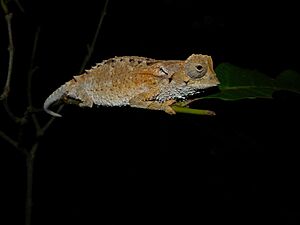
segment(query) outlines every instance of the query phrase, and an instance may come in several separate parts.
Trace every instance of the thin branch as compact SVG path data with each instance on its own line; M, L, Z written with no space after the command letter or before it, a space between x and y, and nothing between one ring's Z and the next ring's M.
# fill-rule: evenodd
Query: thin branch
M35 127L36 135L37 137L40 135L41 132L41 127L37 117L36 112L40 112L36 110L33 107L30 107L30 106L27 109L24 115L24 118L26 117L27 118L28 116L31 116L33 123ZM27 117L25 116L25 114L27 114ZM41 109L40 111L42 111Z
M6 15L7 14L9 13L5 0L1 0L1 7Z
M21 120L22 122L22 118L19 117L14 114L11 110L8 104L8 100L6 97L3 101L3 105L5 110L6 111L8 116L16 123L20 123Z
M101 17L100 17L98 25L95 33L91 44L89 45L87 45L87 55L85 57L80 69L80 73L82 73L86 67L87 64L90 59L95 47L96 42L98 38L100 30L102 26L103 21L107 11L107 8L109 0L106 0L102 11L101 13Z
M37 118L36 114L31 114L32 119L35 127L37 136L39 136L39 134L41 130L40 124Z
M173 109L178 113L184 113L188 114L201 115L212 116L216 115L215 112L209 110L205 110L195 109L184 107L172 106Z
M9 43L8 46L9 56L8 69L6 81L3 91L3 92L0 97L0 100L6 99L8 96L10 89L10 84L12 72L13 67L14 51L13 37L12 34L11 22L13 14L11 13L9 13L5 15L6 23L7 23L8 35L8 39ZM3 0L1 2L1 4L3 9L5 9L4 6Z
M13 147L18 148L18 142L14 140L7 135L2 131L0 129L0 137L12 145Z
M20 3L19 0L14 0L14 1L22 13L26 12L25 11L23 7Z
M32 80L33 76L37 69L38 68L34 66L34 61L36 56L37 48L38 41L40 32L40 26L36 31L34 39L32 52L31 56L30 65L28 73L27 88L27 95L29 106L30 107L32 107Z
M33 107L32 96L32 82L33 76L37 69L38 68L34 66L35 56L36 58L37 46L40 32L40 28L39 26L36 32L33 44L32 54L31 55L30 65L28 73L27 86L27 95L29 107L27 108L31 111L31 115L36 131L37 135L38 134L41 132L41 128L38 120L36 114L32 111Z
M36 142L32 147L29 152L29 153L26 158L26 163L27 171L26 169L27 177L26 193L25 210L25 225L31 225L32 215L32 201L33 181L35 154L39 144L39 142Z
M27 150L18 146L18 142L13 139L7 135L5 134L6 133L0 130L0 137L6 141L10 144L16 149L21 152L21 153L27 157L28 153L29 152L25 151Z

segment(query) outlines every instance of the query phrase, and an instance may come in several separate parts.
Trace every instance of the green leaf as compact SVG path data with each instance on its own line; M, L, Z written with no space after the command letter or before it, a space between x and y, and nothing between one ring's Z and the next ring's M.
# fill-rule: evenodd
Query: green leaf
M278 87L282 89L280 90L285 90L293 92L300 93L300 74L295 71L291 70L286 70L279 74L279 75L276 79Z
M280 74L275 80L262 73L258 71L241 68L228 63L223 63L216 67L216 73L220 82L219 88L220 92L206 96L200 98L202 99L215 98L225 100L238 100L243 99L266 98L272 98L273 93L276 91L283 90L295 92L300 94L300 74L294 71L290 70L285 71Z
M186 107L192 102L202 99L211 99L232 100L230 101L236 100L247 99L264 98L271 99L274 93L274 92L283 90L293 92L300 94L300 74L292 70L288 70L281 72L275 80L262 73L258 71L241 68L228 63L223 63L218 65L216 69L216 73L220 83L218 87L219 88L219 92L210 95L204 96L200 98L188 100L183 102L177 103L172 107L176 112L183 113L195 114L200 115L215 115L213 111L207 110L193 109Z

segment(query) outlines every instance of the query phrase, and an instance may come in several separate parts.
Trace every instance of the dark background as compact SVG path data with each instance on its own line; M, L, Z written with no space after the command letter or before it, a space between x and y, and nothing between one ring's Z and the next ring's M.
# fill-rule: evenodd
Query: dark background
M300 223L299 212L299 108L299 96L285 92L275 93L273 100L246 100L235 102L212 100L195 103L192 107L215 110L217 117L205 117L181 114L170 116L162 112L150 111L128 107L84 109L68 105L62 110L63 118L57 119L41 138L35 165L34 184L33 224L172 224L203 223L208 220L208 224L223 223L253 224L258 222L265 223L295 224ZM110 1L95 51L87 67L113 56L135 55L161 59L185 59L194 52L213 56L215 66L222 62L228 62L245 68L256 69L274 77L285 69L293 69L299 72L299 37L297 33L299 16L264 16L253 13L249 15L204 16L205 9L199 1ZM32 89L35 107L40 107L51 92L78 73L86 52L86 45L91 42L103 7L103 1L20 1L25 11L23 14L13 3L9 9L14 13L13 30L15 46L15 62L9 105L14 113L21 115L27 105L26 90L26 79L35 32L40 27L37 54L33 64L39 67L34 77ZM24 157L0 138L1 157L1 207L1 220L8 219L9 224L22 224L24 214L25 170ZM0 83L4 86L7 63L7 39L5 21L1 13L0 29L1 51ZM0 128L13 137L18 137L18 128L10 122L1 106ZM26 145L33 143L34 129L28 125L23 133ZM37 115L42 124L51 117L42 112Z

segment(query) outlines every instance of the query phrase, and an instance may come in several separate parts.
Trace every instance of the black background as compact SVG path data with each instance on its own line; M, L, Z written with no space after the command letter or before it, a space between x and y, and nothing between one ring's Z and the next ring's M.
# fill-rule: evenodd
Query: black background
M56 120L41 139L35 162L33 224L52 224L56 223L73 224L168 224L203 223L208 220L210 224L225 222L244 224L264 223L299 224L299 131L299 96L285 92L275 93L273 100L246 100L235 102L226 102L215 100L199 102L192 107L215 110L217 117L205 117L180 114L170 116L162 112L150 111L128 107L83 109L75 106L65 106L62 112L63 118ZM135 55L161 59L185 59L194 52L213 56L215 66L222 62L228 62L245 68L256 69L274 77L285 69L293 69L299 72L298 55L299 50L298 17L294 15L288 17L252 15L202 16L205 10L199 1L164 0L160 1L110 1L100 34L88 67L110 57L126 55ZM34 104L38 108L52 91L78 73L86 52L86 45L91 42L103 7L103 1L21 1L25 14L12 4L10 10L14 13L13 28L15 47L15 64L9 104L14 113L21 115L27 105L26 90L26 74L29 66L35 31L40 26L40 32L36 57L33 64L39 68L35 74L32 88ZM1 157L1 207L1 220L7 219L10 224L22 224L24 215L25 169L24 158L4 140L0 139ZM5 21L1 13L1 63L0 82L4 86L8 55ZM18 137L18 129L7 117L5 111L0 107L0 127L13 137ZM34 129L29 125L23 132L25 144L31 145ZM51 117L42 112L37 115L42 124Z

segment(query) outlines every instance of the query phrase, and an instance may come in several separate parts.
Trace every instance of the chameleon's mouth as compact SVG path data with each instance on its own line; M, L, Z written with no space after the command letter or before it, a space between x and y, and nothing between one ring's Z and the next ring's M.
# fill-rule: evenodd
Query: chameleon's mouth
M186 86L188 86L198 89L205 89L218 86L220 83L218 79L217 78L213 79L204 79L198 78L200 79L193 80L191 79L187 81L184 81Z

